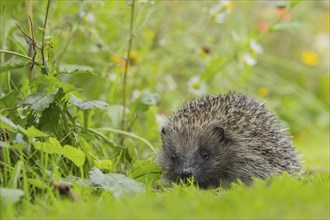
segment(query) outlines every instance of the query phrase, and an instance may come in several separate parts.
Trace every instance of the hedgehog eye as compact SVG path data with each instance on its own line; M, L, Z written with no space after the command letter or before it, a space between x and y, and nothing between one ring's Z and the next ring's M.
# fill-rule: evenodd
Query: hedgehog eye
M204 149L203 148L200 152L200 157L201 155L202 159L207 160L209 159L209 155L207 151Z

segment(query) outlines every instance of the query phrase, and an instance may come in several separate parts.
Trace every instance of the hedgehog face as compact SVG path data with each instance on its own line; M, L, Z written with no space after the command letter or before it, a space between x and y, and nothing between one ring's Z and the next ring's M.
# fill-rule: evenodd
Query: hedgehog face
M164 176L168 179L175 182L186 181L191 178L202 188L205 188L209 186L217 186L229 183L230 176L227 176L231 173L228 169L230 166L231 158L233 158L231 148L232 142L228 135L223 128L214 123L208 125L193 129L182 127L178 129L169 126L162 129L161 135L163 143L163 146L159 154L158 161L164 172Z

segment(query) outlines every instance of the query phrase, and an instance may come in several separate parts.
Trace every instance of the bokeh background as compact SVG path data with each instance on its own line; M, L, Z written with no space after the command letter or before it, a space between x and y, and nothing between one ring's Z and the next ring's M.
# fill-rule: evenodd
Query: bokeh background
M152 96L150 107L147 111L140 114L130 126L128 130L143 137L156 146L160 146L160 139L158 129L164 119L179 107L183 101L206 94L217 94L229 91L240 91L257 98L279 117L284 126L288 128L299 151L307 169L329 169L329 5L329 1L188 1L171 0L161 1L137 0L133 25L133 41L127 80L128 90L128 107L136 100L148 94ZM53 47L57 69L62 80L75 84L80 90L81 97L88 100L98 99L110 103L110 108L93 113L91 126L120 128L123 93L122 83L129 36L130 8L131 1L71 1L52 1L50 7L47 36ZM6 1L6 10L3 15L13 19L2 19L2 47L9 50L26 50L27 45L21 31L17 28L16 23L28 29L27 11L33 18L35 27L42 27L46 5L46 1ZM28 76L22 75L18 71L11 76L19 86L26 86ZM127 143L134 146L135 156L143 157L145 148L136 143ZM35 30L36 39L41 39L41 31ZM89 71L79 71L75 74L64 74L76 69Z
M196 218L325 219L329 218L329 125L329 64L330 0L253 1L199 0L136 0L133 8L133 0L97 0L93 1L73 0L2 0L0 7L0 218L45 219L78 219L125 218L142 219L175 218L192 219ZM306 176L294 176L285 174L256 182L248 187L238 183L227 189L220 188L201 190L193 185L175 185L169 188L162 186L160 169L155 161L157 150L161 145L159 130L166 119L186 101L208 94L225 93L229 91L239 91L266 103L267 108L276 115L292 136L294 144L301 155ZM42 56L38 48L33 70L31 68L33 53L32 46L39 47L44 38L45 62L50 69L42 68ZM141 194L116 197L125 191L135 192L137 183ZM108 181L112 173L124 173L118 181ZM48 20L44 23L49 2ZM134 7L134 17L131 21L131 12ZM132 44L129 52L129 38ZM126 108L123 101L126 97Z

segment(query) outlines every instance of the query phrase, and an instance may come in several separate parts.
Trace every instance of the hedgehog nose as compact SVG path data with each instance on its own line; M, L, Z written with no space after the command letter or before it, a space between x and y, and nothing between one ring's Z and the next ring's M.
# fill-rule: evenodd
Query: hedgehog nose
M188 179L188 178L192 177L192 173L193 175L192 170L191 168L185 168L181 171L180 176L180 178L183 179Z

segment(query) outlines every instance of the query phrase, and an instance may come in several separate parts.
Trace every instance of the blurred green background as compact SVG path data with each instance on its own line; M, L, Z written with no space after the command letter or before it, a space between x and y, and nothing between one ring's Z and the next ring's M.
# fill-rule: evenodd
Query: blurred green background
M150 142L153 146L160 147L159 128L166 117L179 108L182 102L207 94L217 94L232 91L244 92L262 102L275 114L289 131L302 158L304 169L313 173L329 173L330 122L329 115L329 64L330 4L329 0L309 1L305 0L281 1L186 1L172 0L162 1L136 0L133 27L132 49L130 53L127 77L127 130ZM121 129L123 94L123 83L130 30L131 1L100 0L90 1L63 0L51 1L46 32L48 55L54 53L54 57L47 57L48 61L55 60L54 71L61 81L74 84L79 90L73 93L85 100L101 100L109 103L109 107L101 110L90 110L89 127ZM300 217L314 217L318 209L323 216L329 215L329 209L325 208L330 199L325 194L313 203L315 194L329 190L324 182L329 177L324 175L302 181L290 182L290 177L275 183L266 204L264 195L268 195L268 188L260 183L255 189L235 188L226 195L224 200L217 200L219 192L208 194L195 189L175 188L172 194L167 192L161 197L148 188L149 207L165 205L164 213L177 207L182 196L191 203L183 210L199 206L200 202L216 206L222 203L225 217L233 217L230 205L237 204L249 217L266 217L265 210L277 207L272 211L276 217L296 217L301 205L309 204ZM5 0L1 2L0 28L1 66L7 66L13 55L2 51L14 51L28 56L28 44L18 26L30 33L29 15L33 21L35 38L40 45L47 1L29 0ZM20 100L31 94L29 87L30 79L41 75L37 66L31 73L30 66L9 71L0 70L0 99L12 95L8 83L18 92ZM130 177L134 178L134 166L141 165L134 162L155 157L143 142L127 138L123 145L128 148L133 163L123 165L122 171L131 170ZM90 150L98 162L108 154L109 146L95 137L88 139L86 134L85 138L94 148ZM39 160L32 162L34 156L42 161L44 152L38 152L25 160L37 171L31 176L39 180L41 175L45 181L46 171L51 170L45 161L45 170L39 169ZM80 200L79 205L56 203L51 213L58 218L58 209L72 205L75 215L90 213L87 209L80 213L80 202L85 204L86 200ZM143 206L137 216L145 217L143 210L145 197L141 196L132 200L124 200L124 204L136 210ZM5 116L20 124L26 123L19 106L12 112L2 108L0 113L7 112ZM78 176L81 171L72 163L69 170L62 162L60 171L55 175L62 176L68 173ZM100 205L99 209L105 210L113 201L105 203L101 199L89 208L95 217L103 214L93 207ZM109 209L109 216L121 216L127 207L118 201L116 211ZM252 204L252 209L247 208L241 201L241 193L246 200L254 200L254 195L259 195L257 202ZM40 211L30 203L25 209L31 217ZM44 198L38 199L44 217L48 215ZM84 118L78 110L71 114L83 125ZM283 199L294 209L281 213ZM204 213L204 217L215 217L204 207L194 212ZM76 190L87 197L92 195L89 190L85 191L77 186ZM120 144L120 137L109 133L111 140ZM286 193L293 192L293 196L302 198L298 203ZM62 217L72 216L70 211L62 211ZM163 214L154 211L149 216L159 217ZM177 217L176 213L188 217L178 209L171 217ZM109 167L118 158L107 160ZM9 160L7 167L18 165ZM39 189L34 186L31 198ZM55 155L49 163L55 166ZM303 195L295 187L306 190ZM143 169L148 169L153 166L148 164ZM196 200L191 200L192 195L197 195ZM271 198L279 199L272 204ZM142 101L146 106L136 105ZM129 218L135 214L126 213ZM41 61L39 53L36 60ZM289 184L282 188L284 182Z
M177 109L183 101L205 94L216 94L230 91L241 91L266 102L267 107L279 117L293 136L295 144L303 154L306 167L322 167L328 169L329 161L329 1L300 1L292 10L288 10L289 1L200 1L137 1L134 22L134 34L131 61L132 65L128 71L128 99L130 103L138 98L142 92L147 91L160 94L160 104L152 108L139 120L144 123L136 123L132 130L159 146L159 139L156 119L161 120L163 115L167 116ZM58 70L91 69L94 74L61 75L62 80L69 81L82 89L82 96L88 99L100 99L106 101L112 106L109 111L92 116L94 126L118 127L117 108L122 102L122 75L124 69L129 33L130 1L51 1L47 35L52 39ZM27 14L29 6L33 8L32 12L35 27L42 27L46 1L5 1L6 8L2 16L2 47L15 51L18 47L22 50L27 47L24 37L15 24L28 28ZM24 86L26 76L18 72L11 77ZM36 39L41 38L41 31L35 30Z

